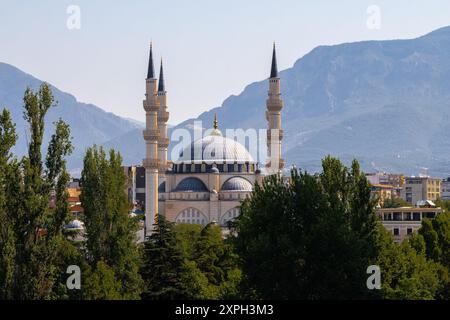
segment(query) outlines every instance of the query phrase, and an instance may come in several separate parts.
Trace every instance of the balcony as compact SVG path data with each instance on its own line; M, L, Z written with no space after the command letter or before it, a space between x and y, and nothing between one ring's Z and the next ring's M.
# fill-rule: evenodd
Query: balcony
M143 165L145 168L154 169L158 169L159 165L159 160L157 159L144 159L143 161Z
M159 136L159 131L157 130L147 129L143 131L143 134L144 140L154 140L152 141L158 140Z

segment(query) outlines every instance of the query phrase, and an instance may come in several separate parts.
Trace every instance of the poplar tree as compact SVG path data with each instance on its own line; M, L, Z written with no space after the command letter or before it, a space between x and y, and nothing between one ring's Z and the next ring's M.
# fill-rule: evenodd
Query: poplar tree
M141 254L137 242L137 223L129 218L130 206L125 192L126 178L122 165L122 159L119 153L110 150L108 160L104 150L95 146L87 149L85 157L81 180L82 192L80 198L84 211L87 238L86 245L86 258L92 269L93 274L100 273L105 274L105 270L113 270L115 279L120 284L119 297L123 299L139 299L142 288L142 281L139 271L142 261ZM97 268L101 265L101 270ZM88 296L93 294L88 292Z
M15 130L15 125L12 121L10 112L5 107L0 115L0 299L8 299L12 298L12 293L15 265L14 261L16 252L15 243L15 236L12 224L10 222L11 215L7 209L7 185L9 181L12 166L17 164L15 159L12 159L11 148L15 145L17 138Z
M2 248L1 276L6 283L2 288L2 294L5 298L22 299L54 299L63 294L60 290L65 269L61 268L67 263L62 260L64 256L65 240L62 233L64 224L68 216L67 197L65 190L69 177L66 170L65 158L72 150L69 126L61 120L55 123L56 130L51 139L45 159L45 167L43 162L42 146L45 127L45 115L54 104L54 100L50 87L44 82L36 93L28 87L24 95L24 119L29 123L29 136L28 154L19 161L12 157L9 150L14 144L16 139L9 113L4 110L1 117L1 146L0 165L2 169L0 186L3 196L0 206L0 218L2 222L0 241Z

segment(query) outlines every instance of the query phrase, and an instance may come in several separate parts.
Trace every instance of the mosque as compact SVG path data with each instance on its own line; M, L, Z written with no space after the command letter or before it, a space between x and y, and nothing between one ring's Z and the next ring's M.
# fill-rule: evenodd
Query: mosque
M142 163L145 171L145 234L149 235L158 214L164 215L167 220L177 223L206 224L213 222L225 227L229 221L238 216L240 202L252 192L254 184L261 181L265 174L280 173L284 166L284 161L281 157L281 143L283 136L281 125L281 110L283 106L280 90L280 80L278 76L275 45L273 49L270 76L268 80L269 88L266 102L267 140L268 155L263 173L247 149L237 141L224 137L218 126L217 116L210 134L193 142L179 154L178 159L168 160L168 147L170 142L167 133L167 124L169 117L162 62L160 68L159 80L155 78L152 47L150 44L150 49L145 98L143 105L146 115L146 125L143 135L145 142L145 158Z

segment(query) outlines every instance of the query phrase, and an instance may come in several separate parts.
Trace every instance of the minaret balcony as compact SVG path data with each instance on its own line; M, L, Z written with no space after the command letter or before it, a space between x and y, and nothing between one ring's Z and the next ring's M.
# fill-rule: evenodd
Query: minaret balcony
M158 169L160 165L159 160L157 159L143 159L143 167L147 169Z
M143 131L144 140L158 140L159 136L159 130L157 130L147 129Z
M273 136L274 138L278 138L278 140L283 140L284 134L284 130L282 129L268 129L267 132L267 141L271 141L272 139L272 131L274 131Z
M168 121L169 117L169 112L165 111L159 111L158 116L158 122L162 122L166 123Z
M143 100L143 106L145 111L148 112L158 112L159 110L159 105L154 101Z
M169 165L168 164L164 165L165 164L159 164L158 171L161 173L165 173L169 167Z
M277 112L281 111L281 110L283 107L283 101L280 99L268 99L266 105L267 103L267 109L270 111L275 112L273 111Z
M278 162L278 169L281 170L284 168L285 164L285 160L283 159L279 159ZM267 168L271 168L272 164L271 166L271 161L270 161L264 166Z
M158 147L160 147L167 148L170 142L169 138L161 138L161 136L158 140Z

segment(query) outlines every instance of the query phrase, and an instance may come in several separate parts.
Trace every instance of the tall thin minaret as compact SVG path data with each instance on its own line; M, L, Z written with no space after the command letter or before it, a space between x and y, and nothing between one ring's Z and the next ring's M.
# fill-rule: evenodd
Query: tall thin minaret
M267 137L267 143L268 151L266 165L267 174L273 174L280 173L284 166L284 161L281 157L281 144L283 137L283 131L281 128L281 111L283 107L283 102L281 98L280 85L280 79L278 76L275 43L273 45L273 51L271 69L269 84L268 98L266 102L267 109L266 114L266 118L268 122Z
M167 123L169 118L169 114L167 104L167 98L165 88L163 68L163 63L161 58L160 71L157 96L159 105L158 118L157 116L159 134L158 145L159 172L159 182L165 181L165 173L168 168L167 154L168 150L169 140L167 134Z
M155 78L152 49L152 44L150 44L150 50L148 70L146 81L146 97L143 103L144 109L146 112L146 127L143 133L146 146L146 153L143 162L145 170L145 236L149 236L153 229L153 225L157 217L158 211L158 142L159 134L157 117L158 117L159 106L157 94L157 79Z

